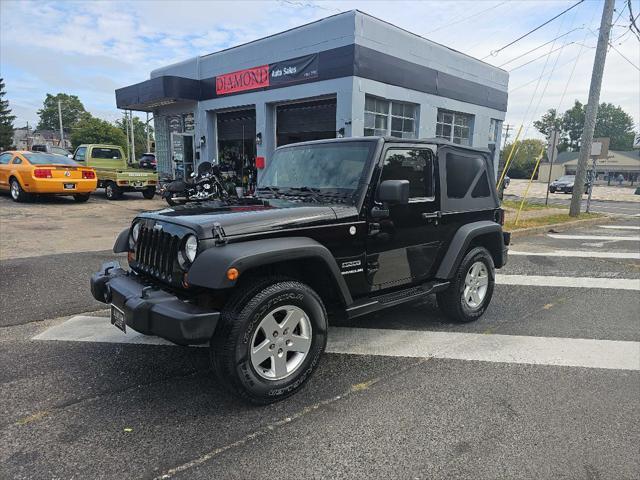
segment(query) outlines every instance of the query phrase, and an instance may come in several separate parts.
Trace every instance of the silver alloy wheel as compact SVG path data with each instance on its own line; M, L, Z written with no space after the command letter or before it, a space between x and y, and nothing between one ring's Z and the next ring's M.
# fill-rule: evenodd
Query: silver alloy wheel
M20 194L19 185L15 179L11 183L11 188L10 188L12 199L17 200L18 199Z
M487 293L489 281L489 273L485 264L480 261L476 261L471 266L467 273L465 280L465 286L463 292L463 296L464 300L469 307L473 309L480 307Z
M293 374L302 364L306 358L311 348L312 328L311 323L306 313L298 306L286 305L277 308L267 314L260 322L252 338L250 346L250 357L252 365L257 373L262 377L269 380L281 380Z

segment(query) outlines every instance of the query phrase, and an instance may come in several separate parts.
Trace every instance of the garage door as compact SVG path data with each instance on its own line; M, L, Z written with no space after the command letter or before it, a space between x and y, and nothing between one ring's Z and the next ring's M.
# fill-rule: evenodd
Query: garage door
M249 109L245 110L241 110L221 113L217 113L217 133L219 141L255 139L256 131L256 114L254 109Z
M277 107L277 138L278 146L299 142L306 141L330 138L336 138L336 99L321 100L301 103L282 105Z

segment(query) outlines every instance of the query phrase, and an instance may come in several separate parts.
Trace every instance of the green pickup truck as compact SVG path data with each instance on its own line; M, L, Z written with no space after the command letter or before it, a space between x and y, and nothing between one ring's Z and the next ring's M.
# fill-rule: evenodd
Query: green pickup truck
M76 148L73 159L80 164L95 168L98 181L98 188L104 188L108 200L118 200L124 192L140 191L145 199L153 199L158 183L158 174L152 171L135 168L128 164L122 148L116 145L90 144L83 144Z

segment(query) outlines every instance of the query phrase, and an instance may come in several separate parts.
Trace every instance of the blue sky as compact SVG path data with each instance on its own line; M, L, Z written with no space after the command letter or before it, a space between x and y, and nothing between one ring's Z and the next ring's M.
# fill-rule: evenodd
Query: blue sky
M144 80L154 68L249 41L343 11L356 8L430 39L499 66L559 35L572 32L540 49L502 67L510 70L510 95L507 122L514 124L529 123L549 108L567 109L576 99L586 101L602 5L601 0L588 0L550 24L495 56L489 54L557 14L575 2L571 0L504 1L500 0L438 1L257 1L76 1L70 2L1 0L0 5L0 76L4 77L9 101L17 118L16 125L34 124L46 93L63 92L78 95L91 114L110 120L122 116L115 107L114 89ZM640 72L613 50L609 50L600 100L620 105L640 123ZM629 24L626 0L617 0L614 20L624 8L613 30L614 46L636 66L640 65L640 42L624 28ZM634 14L640 13L640 0L632 0ZM522 66L554 49L555 53Z

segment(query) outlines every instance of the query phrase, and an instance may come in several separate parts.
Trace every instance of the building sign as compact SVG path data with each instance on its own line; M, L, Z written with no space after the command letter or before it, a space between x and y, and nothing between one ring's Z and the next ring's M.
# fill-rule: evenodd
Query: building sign
M181 132L182 130L182 120L180 116L170 116L168 120L169 131L172 132Z
M184 115L183 114L183 119L184 131L187 132L192 132L194 131L195 123L194 114L192 113L188 113Z
M223 95L273 86L278 86L290 83L310 80L318 77L319 54L312 54L305 56L261 66L220 75L215 78L216 95Z
M279 85L294 82L310 80L318 77L318 68L319 58L318 54L314 54L274 63L269 65L270 77L270 85Z
M221 95L255 89L269 86L269 65L261 66L234 72L222 75L216 77L216 94Z

